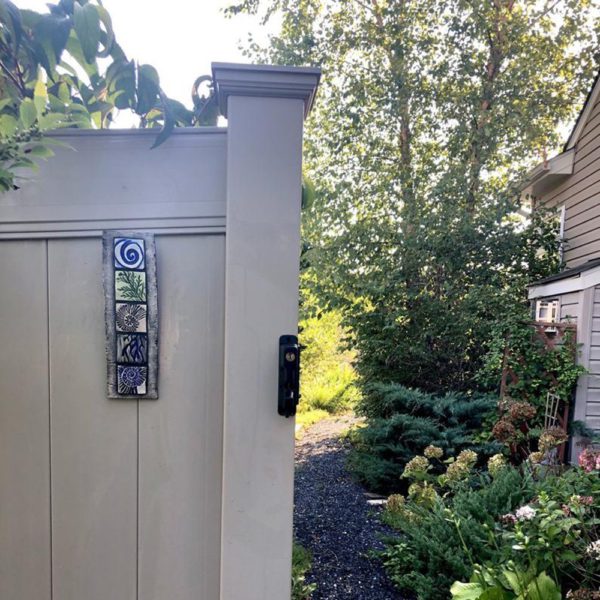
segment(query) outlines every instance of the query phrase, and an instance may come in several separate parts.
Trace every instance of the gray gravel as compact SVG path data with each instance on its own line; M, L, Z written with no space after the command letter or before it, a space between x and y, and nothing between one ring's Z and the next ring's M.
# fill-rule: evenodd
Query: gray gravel
M313 553L313 564L306 581L316 583L318 587L312 598L318 600L399 600L403 598L388 580L380 563L367 555L371 549L382 549L381 536L391 533L378 519L376 513L380 508L369 505L363 489L353 481L345 466L348 450L347 443L338 438L356 420L351 417L343 417L319 422L311 427L296 444L295 508L295 534L298 541Z

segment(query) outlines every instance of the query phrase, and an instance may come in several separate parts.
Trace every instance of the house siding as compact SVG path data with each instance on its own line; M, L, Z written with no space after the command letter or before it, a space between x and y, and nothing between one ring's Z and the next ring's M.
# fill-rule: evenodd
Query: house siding
M600 286L596 286L594 290L593 305L591 324L590 344L588 365L584 365L588 368L587 383L587 390L585 406L585 413L581 410L580 415L589 427L596 430L600 430Z
M580 317L580 313L579 292L574 292L560 296L559 307L560 321L572 323L576 325Z
M600 256L600 102L596 102L576 146L575 153L573 174L539 200L539 205L552 209L566 205L564 234L565 240L564 256L567 267L575 267Z

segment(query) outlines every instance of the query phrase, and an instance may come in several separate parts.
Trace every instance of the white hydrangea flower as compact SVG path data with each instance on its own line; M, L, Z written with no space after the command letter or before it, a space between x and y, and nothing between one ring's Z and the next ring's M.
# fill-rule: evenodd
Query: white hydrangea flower
M528 505L525 505L517 510L515 513L516 518L520 521L531 520L535 517L536 513L535 509Z
M600 561L600 540L591 543L587 546L586 551L586 552L593 560Z

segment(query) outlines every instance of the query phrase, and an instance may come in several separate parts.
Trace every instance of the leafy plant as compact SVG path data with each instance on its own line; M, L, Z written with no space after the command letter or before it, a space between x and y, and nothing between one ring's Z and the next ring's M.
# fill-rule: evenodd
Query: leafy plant
M494 333L484 365L479 375L482 382L489 386L498 387L503 368L512 373L507 383L506 395L514 400L531 403L539 407L544 406L547 392L555 393L566 402L570 401L574 387L578 379L586 370L577 363L578 350L573 332L566 331L562 342L550 348L536 335L530 323L529 315L524 311L498 322L494 328Z
M129 110L139 116L141 127L160 128L154 146L163 143L175 126L190 126L211 123L216 119L216 106L212 97L199 95L199 88L208 78L198 78L193 87L193 110L189 110L180 103L167 97L161 88L158 74L152 66L130 60L116 40L110 15L99 0L61 0L55 4L48 4L49 12L43 13L19 8L9 0L0 0L0 190L12 189L16 182L16 170L23 167L36 168L35 158L46 158L52 155L52 142L42 135L48 131L65 127L102 128L110 126L118 110Z
M494 528L494 543L497 551L490 561L485 562L465 544L465 551L469 552L474 569L469 584L453 584L452 593L455 598L518 598L522 600L537 600L543 598L562 598L562 593L584 586L594 590L600 583L600 518L600 480L597 473L587 473L582 469L572 468L563 474L547 476L534 485L535 496L513 513L507 513L500 518Z
M302 346L301 373L301 402L299 408L302 413L308 410L323 410L333 414L352 408L358 400L357 376L353 367L356 354L342 347L342 340L347 335L341 324L341 317L338 312L332 311L315 310L313 314L302 319L300 323L300 342Z
M498 386L503 372L508 375L499 408L499 417L492 430L493 435L508 446L514 459L520 461L532 455L538 462L544 458L548 459L551 450L567 439L566 428L554 427L547 429L545 422L545 413L548 394L557 396L561 407L568 406L578 379L586 370L577 363L577 346L573 333L567 330L559 344L548 346L536 333L525 313L518 313L497 324L484 367L478 376L490 385Z
M545 572L537 573L531 571L525 572L521 571L513 565L510 565L499 573L495 573L489 570L481 570L474 574L472 582L468 583L455 582L451 589L452 597L456 600L562 600L560 588Z
M419 600L441 600L449 598L451 589L455 598L489 600L501 599L535 600L558 598L579 589L596 589L600 581L600 479L597 471L586 473L583 469L572 468L563 473L553 474L518 469L495 457L489 462L490 472L464 481L463 485L444 493L439 487L432 501L424 501L421 493L390 497L384 514L385 521L400 533L400 538L388 539L383 558L391 578L401 588L415 591Z
M475 441L485 419L496 408L496 401L492 396L451 393L441 396L407 388L397 384L372 384L367 386L362 400L357 409L367 417L366 424L352 433L353 450L349 458L349 465L353 472L369 489L386 492L393 492L406 488L406 484L400 477L406 464L415 456L421 454L430 443L439 446L448 456L457 455L463 450L472 448L484 456L494 454L500 447L495 442Z
M310 570L312 557L309 551L299 544L294 541L292 556L292 592L291 596L292 600L309 600L312 594L316 589L316 584L306 584L306 573Z
M530 478L512 467L501 470L493 480L487 475L479 475L470 486L459 488L455 494L445 497L439 496L432 506L409 498L403 501L389 502L383 518L400 533L400 537L388 539L382 557L389 576L399 588L413 591L420 600L444 600L448 598L451 585L457 579L467 580L471 574L471 555L482 561L491 560L497 551L493 542L493 532L496 519L501 515L514 509L532 495Z

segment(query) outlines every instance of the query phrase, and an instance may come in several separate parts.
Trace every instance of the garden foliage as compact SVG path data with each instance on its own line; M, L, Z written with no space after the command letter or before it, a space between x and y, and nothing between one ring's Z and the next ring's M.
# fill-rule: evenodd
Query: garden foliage
M491 386L497 385L505 369L505 385L499 407L498 417L491 432L497 440L505 444L512 456L513 461L518 462L528 458L533 453L540 460L544 457L550 461L550 451L567 440L567 426L560 427L558 421L554 422L554 417L562 417L564 411L572 402L576 383L585 370L578 362L578 349L573 331L567 330L559 342L549 346L532 327L527 314L523 313L498 323L479 378ZM556 415L549 410L547 397L549 393L559 399L556 409Z
M315 108L306 128L306 175L316 183L315 201L304 211L305 260L315 276L305 281L323 300L340 309L355 337L359 372L365 381L395 382L429 391L470 390L479 387L476 377L493 336L493 326L524 299L524 284L557 269L556 230L539 215L526 227L517 187L527 170L558 148L560 125L573 119L597 69L594 57L598 47L597 0L496 0L379 0L350 2L313 0L231 0L231 13L254 10L268 18L281 18L282 26L265 50L251 43L248 52L253 59L270 63L322 66L323 78Z
M310 570L312 559L311 553L305 548L294 541L292 553L292 581L291 600L309 600L316 588L316 584L310 584L306 583L306 573Z
M448 456L453 456L465 449L475 449L485 455L492 455L499 447L496 443L479 440L479 435L485 422L496 408L497 401L493 396L450 393L440 396L394 384L369 384L358 408L367 418L365 426L351 433L354 449L349 459L351 468L361 482L373 490L389 492L405 487L400 478L406 464L417 454L421 454L428 445L433 444L442 448Z
M301 363L301 402L298 409L302 413L321 410L331 414L343 412L353 407L359 398L356 374L353 365L355 354L344 347L344 339L347 334L341 324L341 318L338 312L316 310L301 320L299 340L302 346Z
M584 598L588 592L598 589L600 581L600 477L594 468L572 468L563 473L548 472L544 467L518 469L509 465L502 455L495 455L488 463L489 473L479 474L471 470L475 458L464 453L448 466L446 473L436 477L432 474L433 463L442 459L440 449L429 447L426 452L409 463L403 475L412 482L407 496L390 496L384 519L401 534L399 538L389 540L383 558L392 579L399 587L416 591L418 600L444 600L451 596L459 600L560 600L565 597ZM457 476L447 477L454 465L462 464Z
M410 514L400 510L392 502L386 514L386 521L401 533L401 537L388 540L387 548L382 557L390 577L399 588L416 592L418 600L446 600L449 596L450 588L454 581L468 579L471 573L470 553L482 562L491 560L495 552L492 536L495 520L501 515L513 510L531 496L531 483L516 470L510 468L493 480L484 474L473 482L473 487L467 486L446 500L437 499L431 507L408 503L410 507ZM460 522L460 530L468 551L457 533L456 521Z
M159 76L155 68L129 59L117 41L109 13L100 0L61 0L54 4L48 4L48 11L43 13L19 8L9 0L0 0L0 190L4 191L15 187L15 169L37 166L34 159L52 156L52 142L41 135L47 131L63 127L96 128L110 127L117 110L129 110L138 116L140 127L157 127L156 145L161 144L176 126L191 126L212 123L216 120L216 106L212 98L201 96L198 90L207 78L199 77L192 87L193 108L189 109L179 102L169 98L161 88Z

